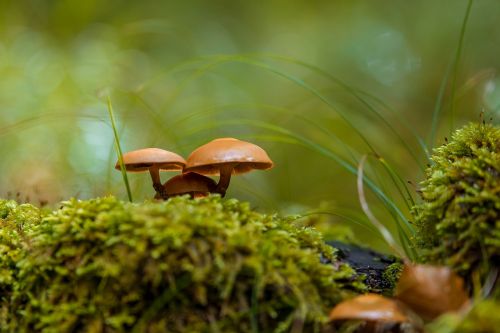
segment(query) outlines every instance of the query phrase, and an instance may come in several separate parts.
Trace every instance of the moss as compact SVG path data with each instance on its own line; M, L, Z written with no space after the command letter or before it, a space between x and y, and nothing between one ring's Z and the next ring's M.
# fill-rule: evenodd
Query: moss
M9 200L0 200L0 303L8 302L13 293L18 271L17 263L25 257L29 247L29 243L26 235L29 230L41 222L41 214L38 208L28 204L18 205L15 201ZM0 313L0 324L6 321L8 316L7 309L2 306Z
M413 209L417 230L417 242L424 251L423 259L429 262L445 264L452 267L470 281L475 271L484 278L490 266L498 266L500 255L500 127L487 124L477 124L473 123L455 132L450 142L434 150L432 158L433 164L426 171L426 178L422 184L421 195L423 201Z
M395 288L403 269L404 265L400 262L395 262L387 267L383 274L383 279L387 284L387 288L383 290L383 294L387 296L392 296Z
M41 222L41 213L39 209L29 204L18 205L15 201L9 200L0 200L0 294L3 298L10 290L13 283L16 270L16 264L22 257L25 251L29 245L26 237L26 233L35 226Z
M454 313L445 315L439 318L434 322L428 325L427 330L430 333L500 333L500 316L498 315L500 312L500 302L490 299L477 302L470 311L464 316Z
M304 330L320 326L333 305L355 292L364 290L364 286L353 278L353 271L347 264L327 265L320 261L321 254L336 263L334 249L326 245L316 231L296 224L289 219L253 212L247 204L232 200L221 201L217 196L194 201L182 196L162 203L129 204L111 197L85 201L69 200L61 208L46 216L29 231L30 248L18 262L12 297L2 300L2 312L6 314L1 325L4 332L187 332L287 332L292 325L304 325Z

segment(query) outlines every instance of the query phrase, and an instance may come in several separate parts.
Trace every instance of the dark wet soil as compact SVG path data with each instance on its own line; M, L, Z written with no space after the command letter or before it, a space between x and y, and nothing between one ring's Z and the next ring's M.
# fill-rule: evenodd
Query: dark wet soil
M348 263L359 275L363 274L366 276L365 283L373 292L383 292L389 290L393 287L384 277L384 273L388 266L399 261L397 258L393 256L383 254L368 248L362 247L357 245L349 244L338 241L326 241L327 244L338 249L338 256L341 262Z

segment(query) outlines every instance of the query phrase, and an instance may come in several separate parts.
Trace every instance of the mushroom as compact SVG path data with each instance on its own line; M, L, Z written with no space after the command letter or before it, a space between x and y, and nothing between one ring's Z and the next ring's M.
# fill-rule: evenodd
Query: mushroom
M424 319L431 320L448 311L457 311L469 303L469 299L464 287L464 280L456 274L449 268L444 266L418 265L406 264L396 286L395 297L403 302Z
M190 194L191 198L195 198L206 197L209 193L213 192L216 186L215 181L210 178L192 172L188 172L174 177L169 180L163 185L164 191L167 197L170 197L179 195ZM158 193L155 197L155 199L160 199L161 197Z
M131 172L144 172L149 171L152 179L154 189L160 196L164 197L165 195L161 180L159 170L172 171L182 170L186 163L184 159L180 156L178 154L157 148L146 148L142 149L136 150L123 154L123 161L126 171ZM114 168L120 171L120 164L118 160Z
M240 174L249 172L255 169L265 170L273 167L273 163L265 151L260 147L251 143L232 138L218 138L196 149L189 155L183 172L195 172L204 175L221 175L215 191L224 197L227 189L229 185L232 174Z
M395 300L376 294L365 294L343 302L334 307L329 316L331 322L335 322L355 320L364 322L362 329L362 333L391 332L398 332L403 328L407 330L410 328L416 332L420 332L422 324L418 317L402 304Z

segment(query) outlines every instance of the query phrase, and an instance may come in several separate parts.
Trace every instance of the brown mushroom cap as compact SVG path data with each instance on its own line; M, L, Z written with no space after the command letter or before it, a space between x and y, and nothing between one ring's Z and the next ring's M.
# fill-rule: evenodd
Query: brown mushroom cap
M207 194L214 190L216 186L215 181L210 178L195 173L189 172L174 177L167 181L164 185L167 195L171 196L173 195L190 194L194 194L198 193Z
M127 171L130 172L146 172L154 165L158 166L160 170L171 171L182 170L186 163L184 159L180 156L178 154L157 148L146 148L125 153L123 156L123 162ZM114 168L120 171L120 165L118 160Z
M403 302L411 308L424 319L433 319L446 312L459 310L463 306L468 303L468 296L465 290L463 279L453 272L450 268L443 266L421 265L410 265L406 264L396 287L395 297Z
M362 320L367 321L390 322L398 323L409 322L412 316L406 308L398 302L394 300L375 294L365 294L343 302L337 305L331 312L329 317L331 321L344 320Z
M233 174L239 174L248 172L254 169L258 169L263 170L273 168L273 162L262 148L254 144L236 139L232 138L218 138L194 150L189 156L186 163L185 171L192 171L206 175L219 175L221 166L227 164L234 164Z

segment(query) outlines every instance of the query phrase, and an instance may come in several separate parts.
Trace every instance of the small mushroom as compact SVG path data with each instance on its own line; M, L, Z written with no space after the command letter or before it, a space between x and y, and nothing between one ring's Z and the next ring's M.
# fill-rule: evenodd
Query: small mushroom
M160 175L160 170L167 171L178 171L182 170L186 163L184 159L180 156L178 154L157 148L146 148L128 152L123 155L123 162L127 172L144 172L149 171L152 179L154 189L160 196L164 196ZM114 168L120 171L120 165L118 160Z
M389 332L400 332L403 327L406 330L417 332L421 331L422 324L418 317L402 304L395 300L376 294L365 294L340 303L331 312L329 318L331 322L335 323L347 321L361 321L365 324L362 327L362 333Z
M240 174L249 172L255 169L265 170L273 167L273 162L262 148L254 144L236 139L232 138L218 138L198 148L191 153L187 160L184 172L195 172L204 175L221 175L215 191L224 197L227 189L229 185L232 174Z
M215 190L216 185L215 181L210 178L192 172L188 172L174 177L167 181L163 186L167 197L187 194L191 195L191 198L195 198L206 197L207 195ZM158 193L155 197L155 199L162 199Z
M424 319L429 320L433 319L448 311L457 311L469 303L469 299L465 289L463 279L453 272L450 268L443 266L421 265L406 264L396 286L395 297L403 302Z

